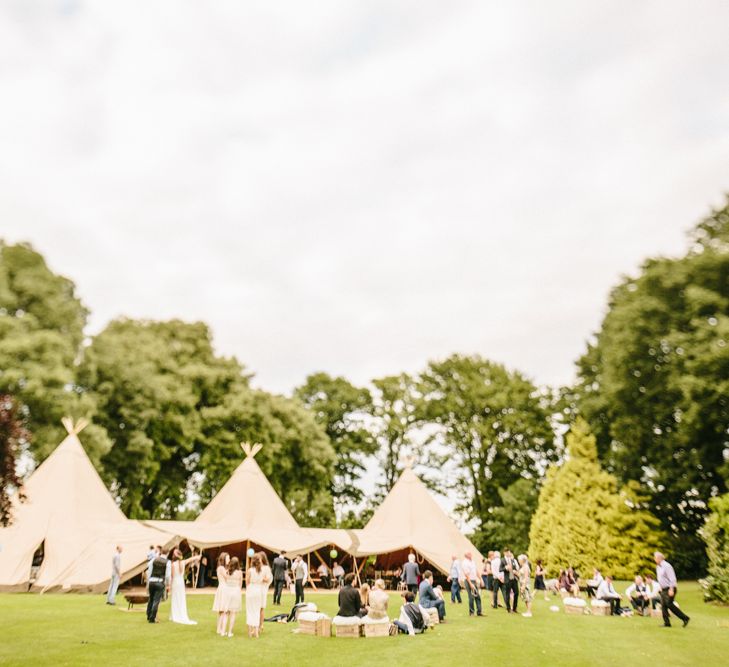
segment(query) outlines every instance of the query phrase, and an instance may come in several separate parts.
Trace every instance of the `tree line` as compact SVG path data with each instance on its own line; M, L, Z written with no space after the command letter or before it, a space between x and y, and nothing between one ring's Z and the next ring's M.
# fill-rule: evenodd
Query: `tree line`
M250 371L238 360L215 353L210 329L203 323L117 319L94 337L85 336L88 313L72 281L51 271L40 254L27 244L0 244L0 397L5 415L17 415L18 427L0 429L0 467L3 507L17 482L13 477L19 450L41 462L63 437L59 419L65 415L90 418L83 443L106 484L130 518L184 518L194 515L220 488L241 460L241 440L265 444L256 460L301 525L357 527L396 481L405 455L415 455L420 475L435 490L457 499L457 511L474 527L477 546L508 545L524 552L547 471L574 457L565 451L562 434L580 416L595 440L595 464L611 477L616 494L628 490L640 511L647 511L682 571L698 572L705 567L705 547L699 536L711 499L727 491L729 464L729 205L714 212L692 230L688 251L680 258L649 258L635 276L625 277L612 291L603 322L577 362L577 381L570 387L539 387L525 374L478 355L455 355L428 363L419 373L378 377L363 387L325 373L310 374L288 397L252 388ZM378 476L377 494L366 497L361 479L373 468Z

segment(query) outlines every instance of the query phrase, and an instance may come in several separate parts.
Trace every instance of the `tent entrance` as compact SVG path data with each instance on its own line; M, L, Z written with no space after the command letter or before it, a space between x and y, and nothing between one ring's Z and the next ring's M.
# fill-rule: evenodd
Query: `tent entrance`
M418 552L411 548L405 548L396 551L364 557L364 563L359 571L361 582L372 585L376 579L384 579L387 589L396 590L402 587L400 578L404 564L408 561L408 554L415 554L421 575L420 581L424 572L429 569L434 575L434 586L439 584L445 588L447 584L445 575L434 565L426 559Z
M34 553L31 563L29 582L30 586L34 584L44 561L45 555L45 540L43 540Z

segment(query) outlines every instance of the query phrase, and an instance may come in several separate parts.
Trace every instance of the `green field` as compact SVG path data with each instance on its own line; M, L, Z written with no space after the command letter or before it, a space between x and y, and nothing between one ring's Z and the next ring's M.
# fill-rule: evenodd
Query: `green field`
M468 618L467 605L448 605L448 622L419 637L404 636L375 639L321 639L292 633L296 625L266 624L264 635L257 641L246 637L245 614L240 615L234 638L217 637L211 595L188 595L189 615L200 623L196 626L178 626L167 621L168 603L161 605L158 625L147 624L144 613L120 611L126 606L108 607L101 596L0 594L0 665L173 665L218 665L251 663L261 665L405 665L496 664L582 666L627 664L716 667L729 665L729 609L703 603L696 583L681 583L678 601L692 618L689 628L682 629L679 622L671 629L662 629L660 618L577 617L551 611L542 596L535 601L535 615L531 620L487 608L485 618ZM334 593L309 595L322 610L333 615L336 610L336 597ZM288 611L294 598L288 594L282 608ZM399 598L392 594L391 609L399 608Z

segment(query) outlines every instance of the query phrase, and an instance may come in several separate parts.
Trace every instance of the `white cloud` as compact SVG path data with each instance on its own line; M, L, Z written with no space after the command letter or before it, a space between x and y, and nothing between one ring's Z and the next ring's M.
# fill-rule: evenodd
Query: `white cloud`
M725 2L531 2L527 3L331 2L308 3L64 2L0 2L0 237L33 242L55 268L73 278L92 313L92 330L99 330L114 316L201 319L211 323L220 350L238 355L264 387L285 392L319 368L363 382L377 375L421 368L428 358L475 351L510 364L544 383L567 382L588 335L598 326L610 286L650 255L683 251L685 230L729 189L729 43L725 36L729 7Z

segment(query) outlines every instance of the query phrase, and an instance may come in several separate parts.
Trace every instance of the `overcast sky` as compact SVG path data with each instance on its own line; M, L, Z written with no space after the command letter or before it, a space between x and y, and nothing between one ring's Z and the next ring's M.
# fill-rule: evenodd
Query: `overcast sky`
M256 375L255 384L284 393L319 369L357 381L423 367L427 360L455 352L478 353L521 370L540 383L565 383L573 377L573 363L602 319L609 290L625 272L634 272L646 256L683 252L686 231L729 191L729 3L724 0L632 2L375 2L175 2L0 0L0 238L31 241L54 269L72 278L91 313L90 332L97 332L113 317L201 319L211 324L218 350L239 357Z

